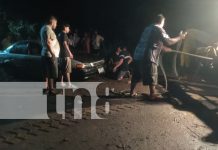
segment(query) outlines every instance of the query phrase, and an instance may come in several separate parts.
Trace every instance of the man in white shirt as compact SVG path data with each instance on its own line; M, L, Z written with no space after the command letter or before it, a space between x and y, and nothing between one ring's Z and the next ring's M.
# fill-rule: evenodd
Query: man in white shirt
M55 33L53 30L55 30L57 26L57 19L53 16L49 18L48 23L41 28L40 33L41 40L42 46L41 57L42 55L43 73L46 80L47 92L48 90L49 94L55 94L54 87L54 82L58 77L58 59L60 51L60 46Z
M95 53L101 54L100 53L100 49L102 52L102 44L104 40L104 37L102 36L96 31L94 34L94 36L92 38L92 45L94 52Z

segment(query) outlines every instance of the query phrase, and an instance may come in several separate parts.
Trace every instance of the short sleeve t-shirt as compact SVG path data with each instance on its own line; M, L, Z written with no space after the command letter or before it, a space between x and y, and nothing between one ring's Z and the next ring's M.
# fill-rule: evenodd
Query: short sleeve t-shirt
M65 42L67 42L68 44L69 40L68 35L66 33L62 32L58 35L58 37L59 41L61 50L60 51L60 56L61 58L70 57L70 55L67 49L65 48L64 43Z
M51 48L54 53L55 57L59 57L60 50L60 46L55 33L49 25L45 25L41 28L40 32L40 36L42 45L42 49L41 54L42 56L51 57L52 57L52 56L49 50L48 49L47 45L48 39L51 41Z
M154 63L158 65L159 61L159 56L161 52L163 45L167 43L166 41L170 38L163 28L153 25L150 26L146 28L145 29L135 50L134 57L135 60L145 60L145 61Z

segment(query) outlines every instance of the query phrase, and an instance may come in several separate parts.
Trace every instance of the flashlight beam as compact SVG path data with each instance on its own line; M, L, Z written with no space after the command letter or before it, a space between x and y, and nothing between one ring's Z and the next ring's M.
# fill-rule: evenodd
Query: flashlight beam
M187 55L198 58L210 60L213 60L213 58L199 55L188 53L175 50L171 50L171 52L182 54Z

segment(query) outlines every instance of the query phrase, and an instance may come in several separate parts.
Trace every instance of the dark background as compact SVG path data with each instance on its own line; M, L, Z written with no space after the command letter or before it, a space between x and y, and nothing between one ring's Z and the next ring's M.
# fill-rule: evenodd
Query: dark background
M76 27L81 31L87 31L91 29L97 29L101 31L105 37L107 41L122 41L126 46L134 47L139 38L141 33L145 26L151 23L151 18L158 13L162 13L167 17L166 29L171 36L175 36L181 29L184 30L190 28L196 28L204 30L212 34L218 34L218 0L62 0L58 1L38 0L21 0L17 1L7 0L0 0L0 8L5 11L16 20L23 19L28 20L29 22L42 24L45 19L50 15L54 15L58 18L59 22L69 22L75 30Z

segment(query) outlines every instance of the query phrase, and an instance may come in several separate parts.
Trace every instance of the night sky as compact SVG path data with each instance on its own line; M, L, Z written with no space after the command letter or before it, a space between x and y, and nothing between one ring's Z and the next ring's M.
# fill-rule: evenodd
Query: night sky
M153 16L158 13L162 13L167 17L166 28L171 35L174 35L182 29L192 28L196 28L217 34L218 32L218 0L68 0L54 1L43 0L45 1L37 0L21 0L17 1L7 0L0 0L0 7L10 15L17 19L25 19L31 22L43 23L43 20L50 15L58 16L59 22L68 22L75 28L79 28L80 30L99 29L109 38L119 38L125 41L137 41L144 27L150 23Z

